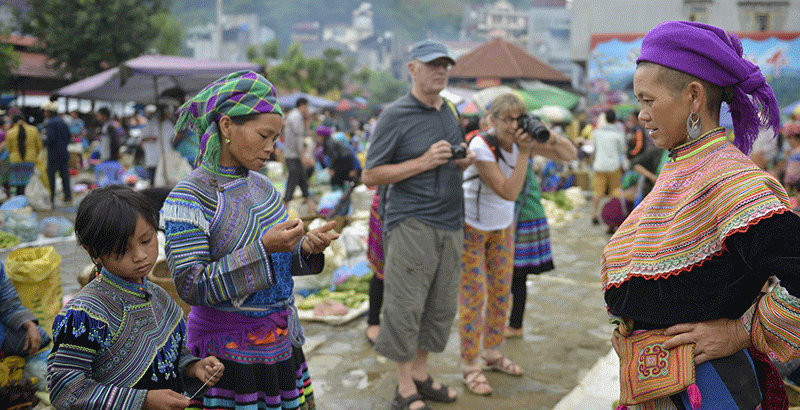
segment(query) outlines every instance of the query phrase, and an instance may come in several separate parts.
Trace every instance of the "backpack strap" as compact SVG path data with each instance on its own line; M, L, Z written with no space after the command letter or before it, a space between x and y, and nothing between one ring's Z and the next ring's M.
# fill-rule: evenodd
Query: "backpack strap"
M459 120L459 114L456 107L455 106L449 99L443 97L444 100L453 113L457 120Z
M468 144L475 136L482 138L489 147L495 157L495 159L498 163L501 160L513 168L513 166L504 159L500 147L498 138L487 131L471 133L465 137ZM480 179L478 182L478 187L476 197L476 217L479 222L480 220L480 196L482 188L484 184ZM473 180L481 176L477 173L464 180L467 181Z

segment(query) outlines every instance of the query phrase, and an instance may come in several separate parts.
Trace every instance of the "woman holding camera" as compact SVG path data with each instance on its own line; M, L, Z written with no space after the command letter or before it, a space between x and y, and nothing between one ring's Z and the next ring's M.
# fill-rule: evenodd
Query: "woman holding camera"
M532 136L519 126L519 120L527 111L522 99L513 94L503 94L492 102L489 117L491 128L478 134L469 141L469 148L476 153L476 161L464 171L465 236L459 297L459 325L464 382L468 390L479 395L491 394L492 389L482 372L482 366L516 376L522 375L523 369L500 353L499 348L504 340L503 336L514 262L514 204L524 184L530 155L534 142ZM483 355L480 354L481 335L483 338Z

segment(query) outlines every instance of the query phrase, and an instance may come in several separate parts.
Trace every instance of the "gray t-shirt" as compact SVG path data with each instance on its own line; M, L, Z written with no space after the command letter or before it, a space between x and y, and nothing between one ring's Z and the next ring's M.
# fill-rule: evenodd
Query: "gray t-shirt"
M464 135L452 105L446 100L439 111L424 104L409 93L387 106L379 116L367 155L365 169L387 164L399 163L421 156L437 141L444 140L457 145L464 141ZM451 160L435 169L426 171L391 185L388 192L384 215L384 231L388 231L404 218L413 217L434 228L453 231L464 227L462 176L462 171Z
M284 134L285 145L284 150L284 158L295 159L299 158L299 149L303 141L305 134L305 121L301 112L297 109L294 109L285 117Z

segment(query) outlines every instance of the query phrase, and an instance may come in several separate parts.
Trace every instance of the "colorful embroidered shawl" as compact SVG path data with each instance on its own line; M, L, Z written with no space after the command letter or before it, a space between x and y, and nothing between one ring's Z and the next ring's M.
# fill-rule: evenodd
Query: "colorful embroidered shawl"
M638 205L616 232L603 251L601 279L604 290L616 286L635 276L651 279L665 278L690 269L724 250L724 241L730 234L747 230L750 225L774 214L790 211L788 197L779 182L758 167L726 139L724 129L719 128L694 141L675 149L671 154L672 160L665 164L652 192Z

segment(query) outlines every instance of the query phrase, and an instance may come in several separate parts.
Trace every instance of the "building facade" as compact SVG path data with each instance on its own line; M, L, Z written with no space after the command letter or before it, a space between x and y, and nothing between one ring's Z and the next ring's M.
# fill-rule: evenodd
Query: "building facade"
M222 60L227 61L244 62L248 61L247 50L252 46L257 46L268 42L275 38L275 32L268 27L261 25L257 14L244 14L234 15L222 15L221 28L212 22L206 25L190 27L186 30L184 41L188 56L200 59Z
M469 40L487 41L499 37L514 43L524 49L528 49L528 20L529 16L527 11L516 10L512 4L506 0L500 0L496 2L484 5L465 5L462 20L462 31L461 36L463 40Z
M800 0L572 0L570 11L571 20L570 47L572 60L585 66L590 50L590 42L592 34L607 33L645 33L662 21L673 20L685 20L703 22L735 32L780 31L800 31Z

